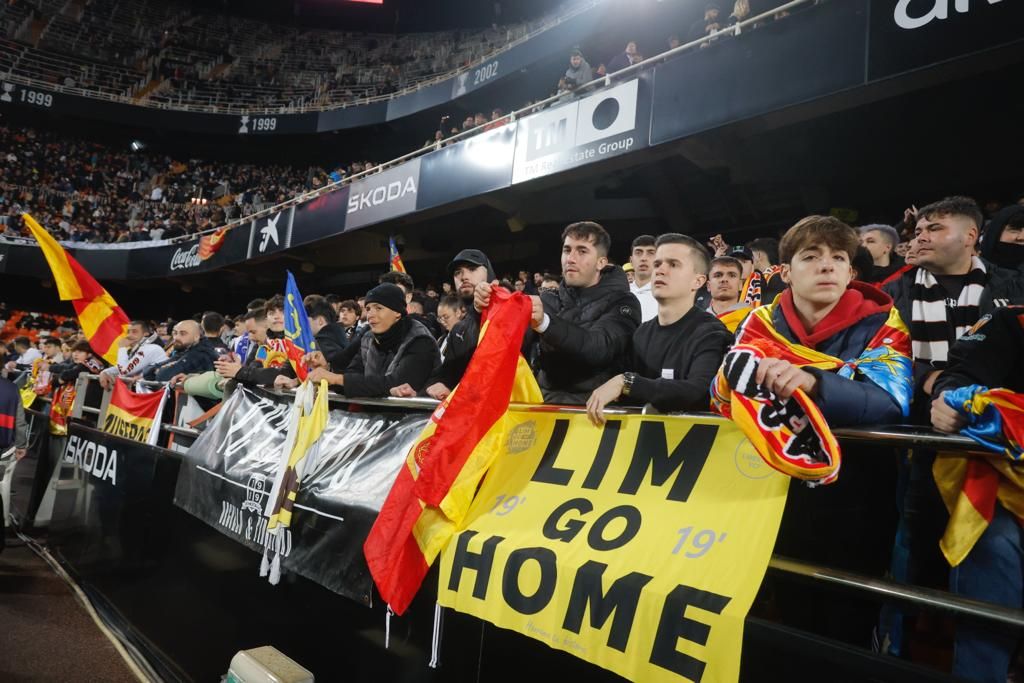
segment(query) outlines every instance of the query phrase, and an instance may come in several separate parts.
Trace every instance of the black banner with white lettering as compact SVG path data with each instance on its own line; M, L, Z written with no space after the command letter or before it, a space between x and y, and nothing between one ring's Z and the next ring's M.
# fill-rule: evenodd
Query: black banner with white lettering
M246 223L226 231L219 246L208 251L203 248L202 238L196 238L157 247L142 247L126 251L118 250L118 254L127 260L127 278L157 278L186 275L213 270L232 263L237 263L246 260L250 234L250 224ZM106 271L90 270L91 249L76 249L74 254L87 270L98 275Z
M870 30L868 80L875 80L984 50L1024 41L1024 3L1004 0L870 0Z
M295 206L288 208L251 221L251 229L247 253L247 258L263 256L288 249L291 245L291 236L295 211Z
M160 471L177 469L178 461L161 449L110 435L72 420L62 454L55 466L60 470L55 479L55 493L50 528L51 542L60 547L61 555L80 571L87 572L89 567L116 565L126 569L139 562L161 542L155 535L158 496L155 482L168 477Z
M372 582L361 547L408 451L426 424L428 416L331 411L326 431L321 435L318 461L308 464L298 492L291 526L278 534L273 547L282 554L282 571L297 573L360 603L370 605ZM286 438L291 403L240 388L226 401L215 419L191 447L180 472L175 498L176 504L231 538L262 554L267 542L267 518L265 511ZM257 572L260 561L254 556L252 571Z

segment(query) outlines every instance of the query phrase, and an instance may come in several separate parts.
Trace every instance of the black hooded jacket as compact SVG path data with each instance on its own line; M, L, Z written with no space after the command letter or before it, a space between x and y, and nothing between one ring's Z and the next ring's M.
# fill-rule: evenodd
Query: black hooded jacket
M480 315L475 309L471 300L465 302L466 314L463 319L454 325L447 335L447 344L443 361L439 369L428 379L425 388L437 383L443 383L450 391L460 382L476 349L480 328ZM484 256L487 272L487 282L493 282L497 277L489 260Z
M980 254L982 258L1003 268L1019 271L1019 277L1024 277L1024 246L1016 244L1009 244L1000 242L1000 238L1011 218L1024 218L1024 206L1014 205L1003 208L997 212L986 226L980 245ZM1016 225L1020 225L1019 221L1015 221Z
M633 334L641 323L640 304L629 288L625 273L618 266L607 266L602 270L599 283L589 288L569 287L563 282L557 291L545 291L541 296L545 312L550 318L549 326L539 337L539 383L547 401L584 403L589 393L609 379L623 371Z

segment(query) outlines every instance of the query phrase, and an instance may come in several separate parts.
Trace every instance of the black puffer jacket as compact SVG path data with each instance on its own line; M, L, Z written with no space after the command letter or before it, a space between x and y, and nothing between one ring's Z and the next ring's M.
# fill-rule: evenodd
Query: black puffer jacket
M376 335L371 332L364 334L360 343L360 352L344 372L344 391L347 396L372 397L387 396L391 388L407 383L416 391L421 391L428 378L440 367L440 356L435 340L424 325L408 317L403 317L392 329L382 335Z
M539 383L548 401L583 403L591 391L623 371L633 333L641 323L640 303L631 292L624 272L618 266L607 266L602 270L599 282L591 288L568 287L563 283L557 291L544 292L541 296L545 312L550 318L549 326L539 338Z

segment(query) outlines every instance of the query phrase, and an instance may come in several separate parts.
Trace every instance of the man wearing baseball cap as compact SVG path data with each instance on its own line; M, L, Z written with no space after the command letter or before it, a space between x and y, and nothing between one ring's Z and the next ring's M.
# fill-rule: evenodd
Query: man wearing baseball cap
M496 275L488 258L482 251L475 249L464 249L457 254L448 265L448 274L452 278L456 294L465 304L466 316L453 326L449 333L443 361L440 367L427 381L425 393L432 398L443 400L460 381L476 348L480 326L480 315L473 306L473 294L477 283L495 281ZM415 396L417 392L410 385L404 384L391 389L392 396Z

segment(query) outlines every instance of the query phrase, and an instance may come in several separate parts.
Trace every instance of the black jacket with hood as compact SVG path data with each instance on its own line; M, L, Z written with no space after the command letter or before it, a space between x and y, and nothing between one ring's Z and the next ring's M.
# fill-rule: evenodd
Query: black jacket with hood
M630 291L627 277L620 267L611 265L604 267L597 285L585 288L569 287L563 282L557 291L545 291L541 296L545 312L551 321L545 332L539 335L538 381L546 400L553 402L583 403L593 390L624 369L633 334L641 323L641 308L638 300Z
M466 370L476 348L480 329L480 315L473 306L473 300L465 301L466 311L464 318L454 325L447 335L447 345L443 361L439 369L427 380L426 388L440 382L451 390L458 384ZM485 256L485 266L487 270L487 282L493 282L497 277L489 259Z
M980 244L980 254L983 259L1000 267L1018 272L1018 277L1024 277L1024 245L1004 243L999 241L1007 225L1012 219L1015 225L1020 225L1024 220L1024 206L1018 205L1012 205L999 210L986 225Z

